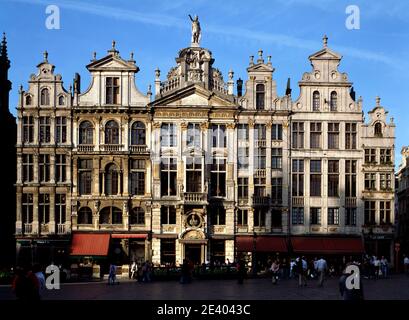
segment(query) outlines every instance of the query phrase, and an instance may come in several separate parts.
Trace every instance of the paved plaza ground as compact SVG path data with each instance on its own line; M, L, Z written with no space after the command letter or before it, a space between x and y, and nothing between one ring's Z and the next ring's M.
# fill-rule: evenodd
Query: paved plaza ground
M119 285L108 286L106 282L74 283L62 284L60 290L48 290L41 296L45 300L215 300L219 299L230 300L341 300L338 288L338 279L334 278L327 279L323 288L318 288L316 280L311 280L306 287L299 288L296 280L283 280L277 285L273 285L269 278L261 279L248 279L241 285L234 280L195 280L188 284L180 284L174 281L168 281L145 283L141 283L128 280L119 280ZM395 275L388 279L372 280L363 280L363 287L366 300L386 299L391 300L409 300L409 276ZM10 286L0 286L0 300L6 300L15 299Z

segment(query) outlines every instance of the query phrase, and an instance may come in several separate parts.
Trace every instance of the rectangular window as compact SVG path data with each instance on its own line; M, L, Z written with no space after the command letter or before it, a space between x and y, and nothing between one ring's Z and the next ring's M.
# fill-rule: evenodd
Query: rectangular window
M355 123L346 123L345 126L345 149L349 149L352 150L356 149L356 145L357 129L357 124Z
M226 127L225 125L217 124L213 124L212 127L212 146L216 148L225 148L226 146L226 142L227 138L226 133Z
M321 196L321 160L311 160L310 165L310 173L311 171L310 178L310 196Z
M261 197L265 197L266 195L266 178L260 177L255 177L254 180L254 196Z
M254 168L257 169L266 169L266 148L265 148L259 147L261 148L255 148L254 151Z
M292 210L292 224L295 225L303 225L304 223L304 208L302 207L293 207Z
M266 210L261 208L255 208L254 211L254 227L265 227L266 214Z
M389 148L385 149L380 149L380 163L383 164L390 164L392 163L391 158L391 149Z
M376 149L365 149L365 163L369 163L376 164Z
M392 175L388 173L381 173L380 176L380 186L381 190L392 190Z
M271 127L272 133L272 138L273 142L275 140L281 141L282 139L282 124L272 124L272 129Z
M161 239L160 241L161 249L160 247L161 260L161 264L166 265L174 265L176 262L176 243L174 239L171 240L167 239Z
M92 160L90 159L79 159L78 162L78 167L79 187L79 191L80 195L87 195L91 194L92 190L92 171L93 167Z
M120 97L120 86L119 77L107 77L106 80L106 104L119 104L120 102L119 95Z
M292 196L303 196L304 194L304 160L296 159L292 161Z
M222 197L226 196L226 159L220 158L215 158L211 167L211 186L210 188L211 196Z
M210 243L211 260L218 265L223 264L224 264L226 260L225 247L225 240L216 240L212 239L211 238Z
M321 208L310 208L310 224L313 225L321 225Z
M272 199L273 205L278 205L282 204L282 178L272 178Z
M67 141L67 121L66 117L56 117L56 143L66 143Z
M272 209L271 214L271 226L274 228L281 228L282 226L282 210L280 209Z
M66 180L66 169L67 165L66 160L66 155L58 154L56 156L56 166L55 168L56 172L55 179L57 183L60 182L65 182Z
M266 139L266 126L263 124L256 124L254 127L254 140L257 141L265 141Z
M224 208L222 207L214 207L212 208L211 209L210 216L212 225L225 225L226 223L226 213Z
M176 224L176 211L175 207L171 206L162 206L161 209L161 224L164 225L169 225Z
M345 208L345 225L348 226L356 226L356 217L357 209L355 208Z
M380 224L390 224L391 222L391 202L389 201L380 201Z
M40 117L39 119L40 125L39 130L40 128L39 135L39 139L40 143L50 143L51 139L51 118L49 117Z
M34 181L34 166L33 155L31 154L23 154L22 157L22 176L23 182L30 182Z
M199 193L202 192L202 159L200 158L187 158L186 161L186 191L189 192L195 192Z
M346 160L345 163L345 196L348 197L356 197L356 185L357 181L356 180L356 160Z
M34 141L34 117L30 116L24 116L22 120L23 122L23 143L33 143Z
M244 169L242 170L248 169L249 163L249 148L247 147L238 147L238 169Z
M247 226L248 224L248 210L244 210L240 209L237 212L237 225L240 226Z
M271 149L272 155L272 161L271 165L272 169L282 169L282 148L273 148Z
M39 208L38 206L39 213L38 211L39 220L40 224L45 224L49 223L50 213L50 198L49 194L39 194Z
M376 174L374 173L365 173L365 180L364 184L365 190L376 190Z
M375 218L376 216L376 209L375 211L376 206L376 202L374 201L365 201L364 204L364 217L365 225L374 225L376 222Z
M328 208L328 225L339 225L339 208Z
M248 178L238 178L238 198L241 199L248 199Z
M328 149L339 149L339 123L328 123Z
M145 165L146 161L143 159L131 159L130 162L130 185L131 189L130 191L131 195L144 195L145 193Z
M249 128L248 124L238 124L238 140L241 141L248 141L249 139Z
M197 123L189 123L187 131L187 146L190 147L195 147L199 148L200 146L201 134L200 125Z
M66 195L64 194L56 194L55 197L55 222L58 224L62 224L66 222Z
M161 158L161 194L163 196L173 196L177 195L177 158Z
M50 155L46 154L40 154L39 157L39 178L40 182L49 182L50 180Z
M304 148L304 123L302 122L294 122L292 125L292 147L296 149L300 149Z
M311 122L310 125L310 148L312 149L316 149L321 148L321 123L317 122Z
M22 222L25 224L29 224L33 222L33 209L34 205L33 200L33 194L24 193L23 195L22 193Z
M331 197L338 197L339 195L339 161L337 160L328 160L328 196Z
M161 126L161 135L160 139L161 143L161 147L173 147L177 146L177 139L176 124L170 123L163 123Z

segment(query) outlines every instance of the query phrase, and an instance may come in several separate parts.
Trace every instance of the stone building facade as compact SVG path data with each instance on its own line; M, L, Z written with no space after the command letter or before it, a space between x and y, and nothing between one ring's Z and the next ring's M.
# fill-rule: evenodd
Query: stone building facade
M399 251L403 254L408 255L409 251L409 236L408 238L409 230L409 149L406 145L401 151L402 160L400 165L396 174L396 186L397 208L397 215L396 219L397 223L397 241L399 244Z
M387 113L378 100L366 124L362 111L362 98L357 100L348 76L337 69L342 57L328 48L325 36L323 48L309 57L313 69L301 76L299 97L293 100L289 80L284 97L278 96L271 56L265 58L260 50L256 61L251 55L243 90L243 81L238 78L236 91L233 71L229 71L227 82L215 65L212 53L195 42L178 52L175 65L162 81L160 69L155 71L154 93L142 94L135 86L136 66L132 53L129 59L122 59L114 43L106 56L100 59L95 56L87 68L91 76L91 85L81 93L79 74L75 77L73 90L66 91L46 56L29 82L29 90L22 91L19 103L17 205L16 236L19 242L29 239L44 243L71 240L66 249L72 257L103 256L110 261L122 262L150 260L157 264L179 264L187 257L197 263L233 261L239 255L246 257L255 265L267 260L273 254L296 254L361 255L364 251L363 240L371 253L391 257L394 214L393 199L394 123L386 119Z

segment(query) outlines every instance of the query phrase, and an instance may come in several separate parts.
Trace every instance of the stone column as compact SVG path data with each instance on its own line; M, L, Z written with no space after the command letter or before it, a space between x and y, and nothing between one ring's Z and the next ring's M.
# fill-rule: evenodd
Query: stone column
M152 241L152 262L155 264L160 264L161 261L160 260L161 240L157 238L153 238Z
M38 193L34 193L33 196L33 217L32 230L33 234L38 234L39 232L39 213L38 196L39 198Z
M16 232L17 235L21 235L23 232L22 210L22 188L20 187L19 186L17 191L16 198L16 220L15 224Z
M79 185L78 173L77 169L78 170L77 166L78 162L78 158L76 157L74 157L72 163L72 180L68 180L68 181L72 181L72 196L75 197L77 196L79 192L79 188L78 183ZM68 170L69 168L69 164L68 166ZM67 176L68 178L68 175Z
M271 134L272 122L270 121L266 126L266 194L271 196L272 194L271 175L272 177L272 158L271 160L272 154L272 149Z
M21 184L23 179L22 176L22 154L18 154L17 157L17 184Z
M100 177L99 173L100 171L99 164L99 160L98 158L94 158L93 160L92 177L92 193L95 197L96 196L100 194L100 184L101 182L103 187L104 187L104 179L100 182ZM101 170L103 170L102 167Z
M228 123L227 126L227 150L228 154L227 158L226 187L227 188L226 193L227 199L234 202L235 194L234 168L235 152L234 153L236 143L234 135L235 123Z
M17 122L17 144L22 144L22 129L23 131L22 125L22 121L23 117L20 115L18 115Z
M225 260L229 259L229 261L233 262L235 257L234 256L234 240L226 240L225 243Z
M51 154L50 157L50 182L54 184L55 182L56 184L56 165L55 160L56 162L56 156L55 154Z
M34 181L35 183L39 183L39 169L38 165L39 157L38 153L35 153L33 157L34 175Z
M55 188L52 189L54 189L53 192L51 192L49 196L50 198L50 215L48 227L49 227L48 233L51 234L57 233L55 231L56 227L55 210Z

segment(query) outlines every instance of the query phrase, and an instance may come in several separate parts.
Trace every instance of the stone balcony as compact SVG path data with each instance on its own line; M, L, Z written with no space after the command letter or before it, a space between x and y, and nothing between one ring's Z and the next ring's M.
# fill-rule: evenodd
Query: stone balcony
M106 152L116 152L123 151L124 146L123 145L115 144L102 144L104 145L100 145L100 150Z
M352 207L356 207L357 205L357 201L356 197L346 197L345 200L345 207L351 208Z
M261 147L266 147L267 145L266 140L255 140L254 143L256 148Z
M295 206L300 207L304 206L304 197L300 196L301 197L292 197L292 206Z
M254 172L254 177L261 178L265 178L266 176L266 169L255 169Z
M63 235L67 233L67 229L65 224L57 224L57 234L59 235Z
M82 144L80 146L79 144L77 148L78 152L93 152L95 147L94 145Z
M144 154L149 152L149 151L146 145L131 145L130 147L129 145L129 150L133 153L140 154Z
M29 235L32 234L33 230L33 225L30 223L25 223L24 226L24 233L25 235Z
M270 197L266 196L260 196L254 195L252 198L252 204L255 206L268 206L270 202Z
M181 86L180 82L180 78L175 78L170 80L162 82L161 83L160 88L160 92L161 94L165 94L171 92L180 88Z
M205 202L207 202L207 195L206 193L192 192L186 192L184 193L183 194L183 199L185 203L190 204L201 204Z

